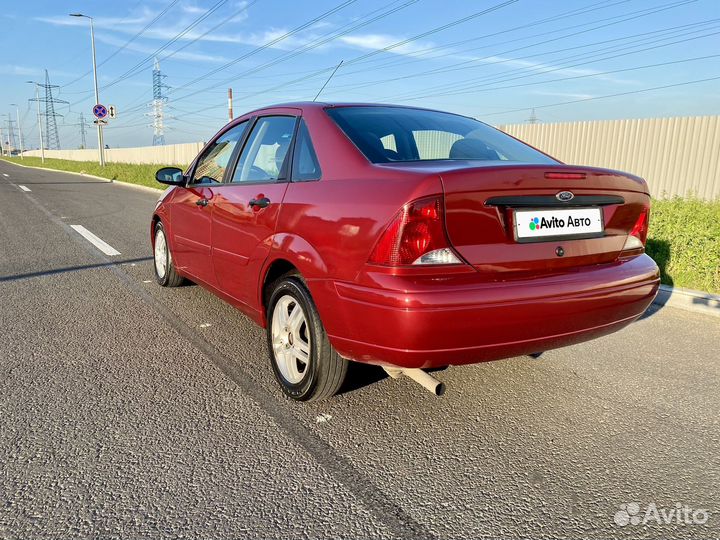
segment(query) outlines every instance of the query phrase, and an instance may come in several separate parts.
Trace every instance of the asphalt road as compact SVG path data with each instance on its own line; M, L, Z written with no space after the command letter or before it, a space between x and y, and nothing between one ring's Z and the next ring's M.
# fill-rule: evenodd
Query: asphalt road
M481 537L584 538L718 538L720 534L720 326L717 319L664 307L617 334L569 348L547 352L539 360L524 357L437 372L449 390L437 399L411 381L383 378L377 369L359 366L352 370L353 384L328 403L298 404L285 399L273 379L262 331L242 315L196 285L164 290L153 282L147 226L157 194L72 175L28 169L0 163L0 538L477 538ZM710 511L706 524L616 524L613 517L629 502L638 502L641 518L651 503L666 512L679 504ZM69 226L82 225L121 253L107 257Z

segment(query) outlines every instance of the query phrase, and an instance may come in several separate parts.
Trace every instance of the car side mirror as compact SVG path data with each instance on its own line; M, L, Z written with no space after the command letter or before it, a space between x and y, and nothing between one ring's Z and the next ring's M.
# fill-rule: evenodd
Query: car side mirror
M163 184L175 186L180 186L184 185L186 180L182 170L176 167L165 167L158 170L155 176L157 181Z

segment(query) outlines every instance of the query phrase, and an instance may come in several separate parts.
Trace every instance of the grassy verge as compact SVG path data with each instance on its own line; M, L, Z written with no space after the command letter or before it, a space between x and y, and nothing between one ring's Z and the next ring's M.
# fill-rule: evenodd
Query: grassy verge
M44 165L39 157L26 157L22 160L18 157L4 158L11 162L29 166L39 167L57 170L89 174L109 179L161 189L164 187L155 180L155 172L162 166L154 164L141 164L107 163L103 168L96 162L75 161L56 159L45 159Z
M674 198L666 200L654 200L651 211L649 236L647 252L657 263L661 270L663 283L670 285L715 293L720 293L720 200L709 202L693 199Z
M658 264L661 270L663 283L707 292L720 293L720 200L709 202L693 199L654 200L652 208L647 252ZM26 157L23 161L16 157L3 159L21 164L59 170L85 173L107 178L157 188L163 188L154 179L155 172L160 166L151 164L127 164L111 163L102 168L97 163L54 159L46 159L44 165L39 158Z

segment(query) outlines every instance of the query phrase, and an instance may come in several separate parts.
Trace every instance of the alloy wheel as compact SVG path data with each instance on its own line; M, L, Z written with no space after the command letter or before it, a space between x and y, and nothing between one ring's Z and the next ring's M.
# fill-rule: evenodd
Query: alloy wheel
M156 272L160 279L164 278L167 271L167 267L169 258L167 248L167 242L163 231L160 228L156 233L154 251L154 261Z
M283 378L290 384L299 384L305 376L309 366L311 341L306 316L299 302L293 296L285 294L276 303L273 311L271 332L273 353L275 362Z

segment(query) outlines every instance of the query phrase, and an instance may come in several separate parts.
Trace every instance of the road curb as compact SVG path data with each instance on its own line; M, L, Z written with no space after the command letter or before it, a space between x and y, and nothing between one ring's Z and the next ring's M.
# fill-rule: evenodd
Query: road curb
M48 167L41 167L26 165L7 160L8 159L2 159L2 161L16 166L27 168L57 172L78 176L100 180L106 183L121 185L145 191L156 193L158 194L163 193L164 190L136 184L119 180L102 177L80 172L60 170Z
M660 289L656 298L653 303L660 306L667 306L717 317L720 317L720 295L716 295L704 292L687 289L672 287L665 285L660 285Z
M128 187L138 190L155 193L156 194L161 194L166 190L131 183L120 180L111 180L111 183Z

